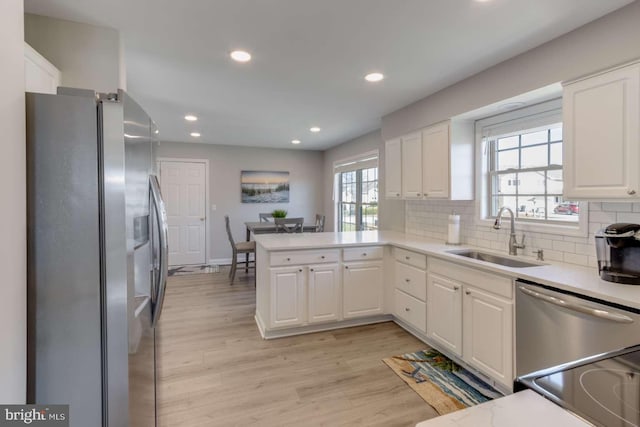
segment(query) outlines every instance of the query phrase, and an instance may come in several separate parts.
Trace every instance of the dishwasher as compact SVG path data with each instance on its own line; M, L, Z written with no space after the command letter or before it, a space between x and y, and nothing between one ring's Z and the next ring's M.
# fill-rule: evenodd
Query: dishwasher
M516 372L518 377L530 373L588 357L640 344L640 310L611 303L523 280L516 280Z

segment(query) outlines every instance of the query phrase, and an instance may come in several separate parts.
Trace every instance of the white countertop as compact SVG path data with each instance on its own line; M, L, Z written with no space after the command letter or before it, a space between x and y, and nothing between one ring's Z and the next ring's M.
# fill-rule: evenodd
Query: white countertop
M530 390L520 392L462 410L421 422L416 427L521 427L587 427L591 425L536 393Z
M600 278L596 269L555 262L545 262L546 265L522 268L514 268L472 259L447 253L448 250L471 249L509 257L506 254L471 246L455 246L447 245L443 242L403 233L388 231L362 231L364 232L277 234L255 235L255 241L267 251L283 251L340 247L380 245L391 245L462 264L479 268L515 278L519 278L619 304L625 306L640 309L640 286L618 284L605 281ZM516 257L521 260L532 261L527 257Z

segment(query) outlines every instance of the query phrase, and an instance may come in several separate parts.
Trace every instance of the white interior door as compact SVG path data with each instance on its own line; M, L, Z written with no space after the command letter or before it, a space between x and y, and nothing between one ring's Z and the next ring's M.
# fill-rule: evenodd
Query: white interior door
M161 188L166 204L168 223L169 265L206 264L206 225L205 206L206 172L205 163L173 161L160 161Z

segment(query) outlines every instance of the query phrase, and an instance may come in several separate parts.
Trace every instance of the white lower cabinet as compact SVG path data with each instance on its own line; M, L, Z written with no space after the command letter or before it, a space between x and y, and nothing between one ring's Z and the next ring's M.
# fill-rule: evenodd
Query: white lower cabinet
M306 299L305 296L306 281L303 267L292 267L272 268L270 275L271 293L270 316L270 327L275 328L289 326L296 326L301 325L306 321L305 304Z
M481 291L471 287L465 287L463 307L464 316L464 328L463 358L466 362L487 374L500 383L508 387L512 387L513 372L513 302Z
M339 310L340 292L339 268L338 264L331 264L327 265L319 265L309 266L308 279L308 322L313 323L338 320L340 316Z
M343 316L345 319L375 315L384 313L383 297L384 291L383 261L372 261L370 262L363 262L345 263L343 266Z
M428 275L427 284L427 336L440 344L445 348L458 356L462 356L462 336L463 332L462 321L462 285L450 279L432 273Z
M425 303L399 289L395 289L395 309L394 311L395 315L413 327L422 332L426 332L426 307Z

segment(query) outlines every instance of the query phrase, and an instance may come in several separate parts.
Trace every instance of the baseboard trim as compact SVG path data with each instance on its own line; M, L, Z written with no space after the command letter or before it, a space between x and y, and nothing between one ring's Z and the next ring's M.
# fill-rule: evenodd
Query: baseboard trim
M208 261L209 265L231 265L232 263L232 258L217 258L215 259L211 259ZM244 254L242 254L238 261L239 261L239 265L243 265L244 261ZM254 257L252 253L249 259L251 263L252 262L254 261Z
M325 331L372 324L392 321L394 320L393 316L389 314L376 316L371 316L363 318L345 320L337 322L303 326L302 327L288 328L281 330L271 330L261 329L265 326L259 323L259 318L256 312L256 322L264 339L272 339Z

